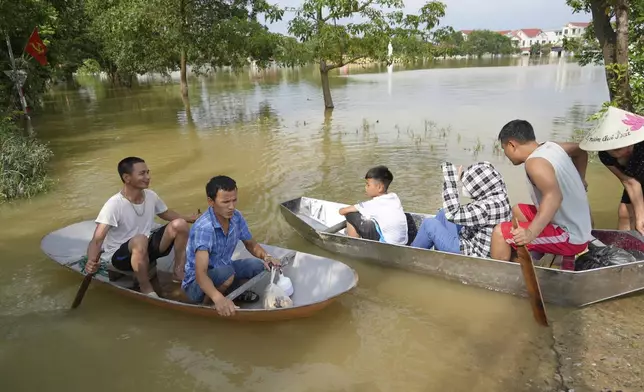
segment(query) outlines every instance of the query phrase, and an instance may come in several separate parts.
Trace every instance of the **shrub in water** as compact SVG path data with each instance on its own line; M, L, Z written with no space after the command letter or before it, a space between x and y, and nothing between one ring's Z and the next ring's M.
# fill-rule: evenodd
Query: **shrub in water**
M47 165L53 154L47 145L32 137L24 135L11 119L0 116L0 202L17 198L30 197L46 190L51 182L47 174Z

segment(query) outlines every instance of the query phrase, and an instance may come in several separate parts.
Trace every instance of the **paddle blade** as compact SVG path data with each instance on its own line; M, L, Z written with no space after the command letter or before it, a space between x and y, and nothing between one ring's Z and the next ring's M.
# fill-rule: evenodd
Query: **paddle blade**
M540 289L536 276L532 259L530 253L525 246L517 246L517 254L528 293L535 320L541 325L548 326L548 323L544 305ZM515 217L513 220L513 226L515 229L519 227L518 221Z
M92 274L87 274L81 284L78 290L75 298L73 303L71 307L71 309L75 309L76 308L80 305L89 286L92 280Z
M338 232L343 229L346 228L347 222L348 221L344 220L343 221L335 225L330 227L322 232L326 233L333 234Z

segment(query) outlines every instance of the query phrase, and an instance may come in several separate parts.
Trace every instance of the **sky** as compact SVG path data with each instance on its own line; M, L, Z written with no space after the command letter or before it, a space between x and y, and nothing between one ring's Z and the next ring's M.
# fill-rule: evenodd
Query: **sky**
M571 9L564 0L441 0L447 7L445 16L441 21L441 26L452 26L455 30L472 29L511 30L526 28L539 28L545 30L563 27L567 22L588 22L591 18L589 14L573 14ZM270 25L270 29L287 35L288 22L292 17L292 13L286 12L282 21ZM422 0L405 0L405 12L414 13L426 2ZM302 0L269 0L270 3L275 3L283 7L298 7L302 4Z

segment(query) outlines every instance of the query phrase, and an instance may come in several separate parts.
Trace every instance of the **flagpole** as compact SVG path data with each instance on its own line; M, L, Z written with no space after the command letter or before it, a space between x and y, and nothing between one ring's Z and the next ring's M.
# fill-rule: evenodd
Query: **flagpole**
M14 75L14 82L16 86L18 91L23 112L27 119L28 125L28 129L29 133L32 133L31 120L29 115L27 111L27 105L22 88L18 75L16 66L9 35L5 33L8 50L9 55L12 68Z

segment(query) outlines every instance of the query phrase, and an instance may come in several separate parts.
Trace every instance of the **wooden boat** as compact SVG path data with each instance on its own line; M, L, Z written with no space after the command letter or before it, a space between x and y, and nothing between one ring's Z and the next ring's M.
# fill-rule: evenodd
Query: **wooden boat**
M495 291L526 297L527 293L518 263L498 261L491 259L467 256L349 237L342 230L335 233L332 227L337 227L345 220L338 212L345 204L304 197L300 197L280 204L282 214L291 227L304 238L323 249L332 252L378 263L382 265L435 276ZM536 274L545 302L563 306L580 307L624 295L644 289L644 259L635 262L583 271L571 271L535 266ZM644 251L644 238L634 231L594 230L593 235L600 241L607 245L611 244L627 250ZM430 214L407 213L410 233L415 233L424 218L434 216Z
M342 295L356 287L358 280L356 272L346 265L338 261L309 254L262 244L267 251L277 258L285 258L288 264L283 268L284 275L290 278L294 287L293 300L294 306L289 308L275 309L263 309L263 293L270 279L270 274L259 280L251 289L262 297L257 303L242 306L235 315L224 319L255 321L273 321L307 317L326 307ZM135 289L135 280L130 276L105 272L96 275L93 280L130 297L156 305L180 311L212 317L220 317L213 307L193 304L189 303L178 283L172 283L171 279L173 251L169 255L157 261L155 288L162 289L164 298L152 298L142 294ZM42 251L59 264L80 274L88 244L95 228L94 221L83 221L55 231L45 236L40 243ZM241 241L233 254L233 259L251 257Z

